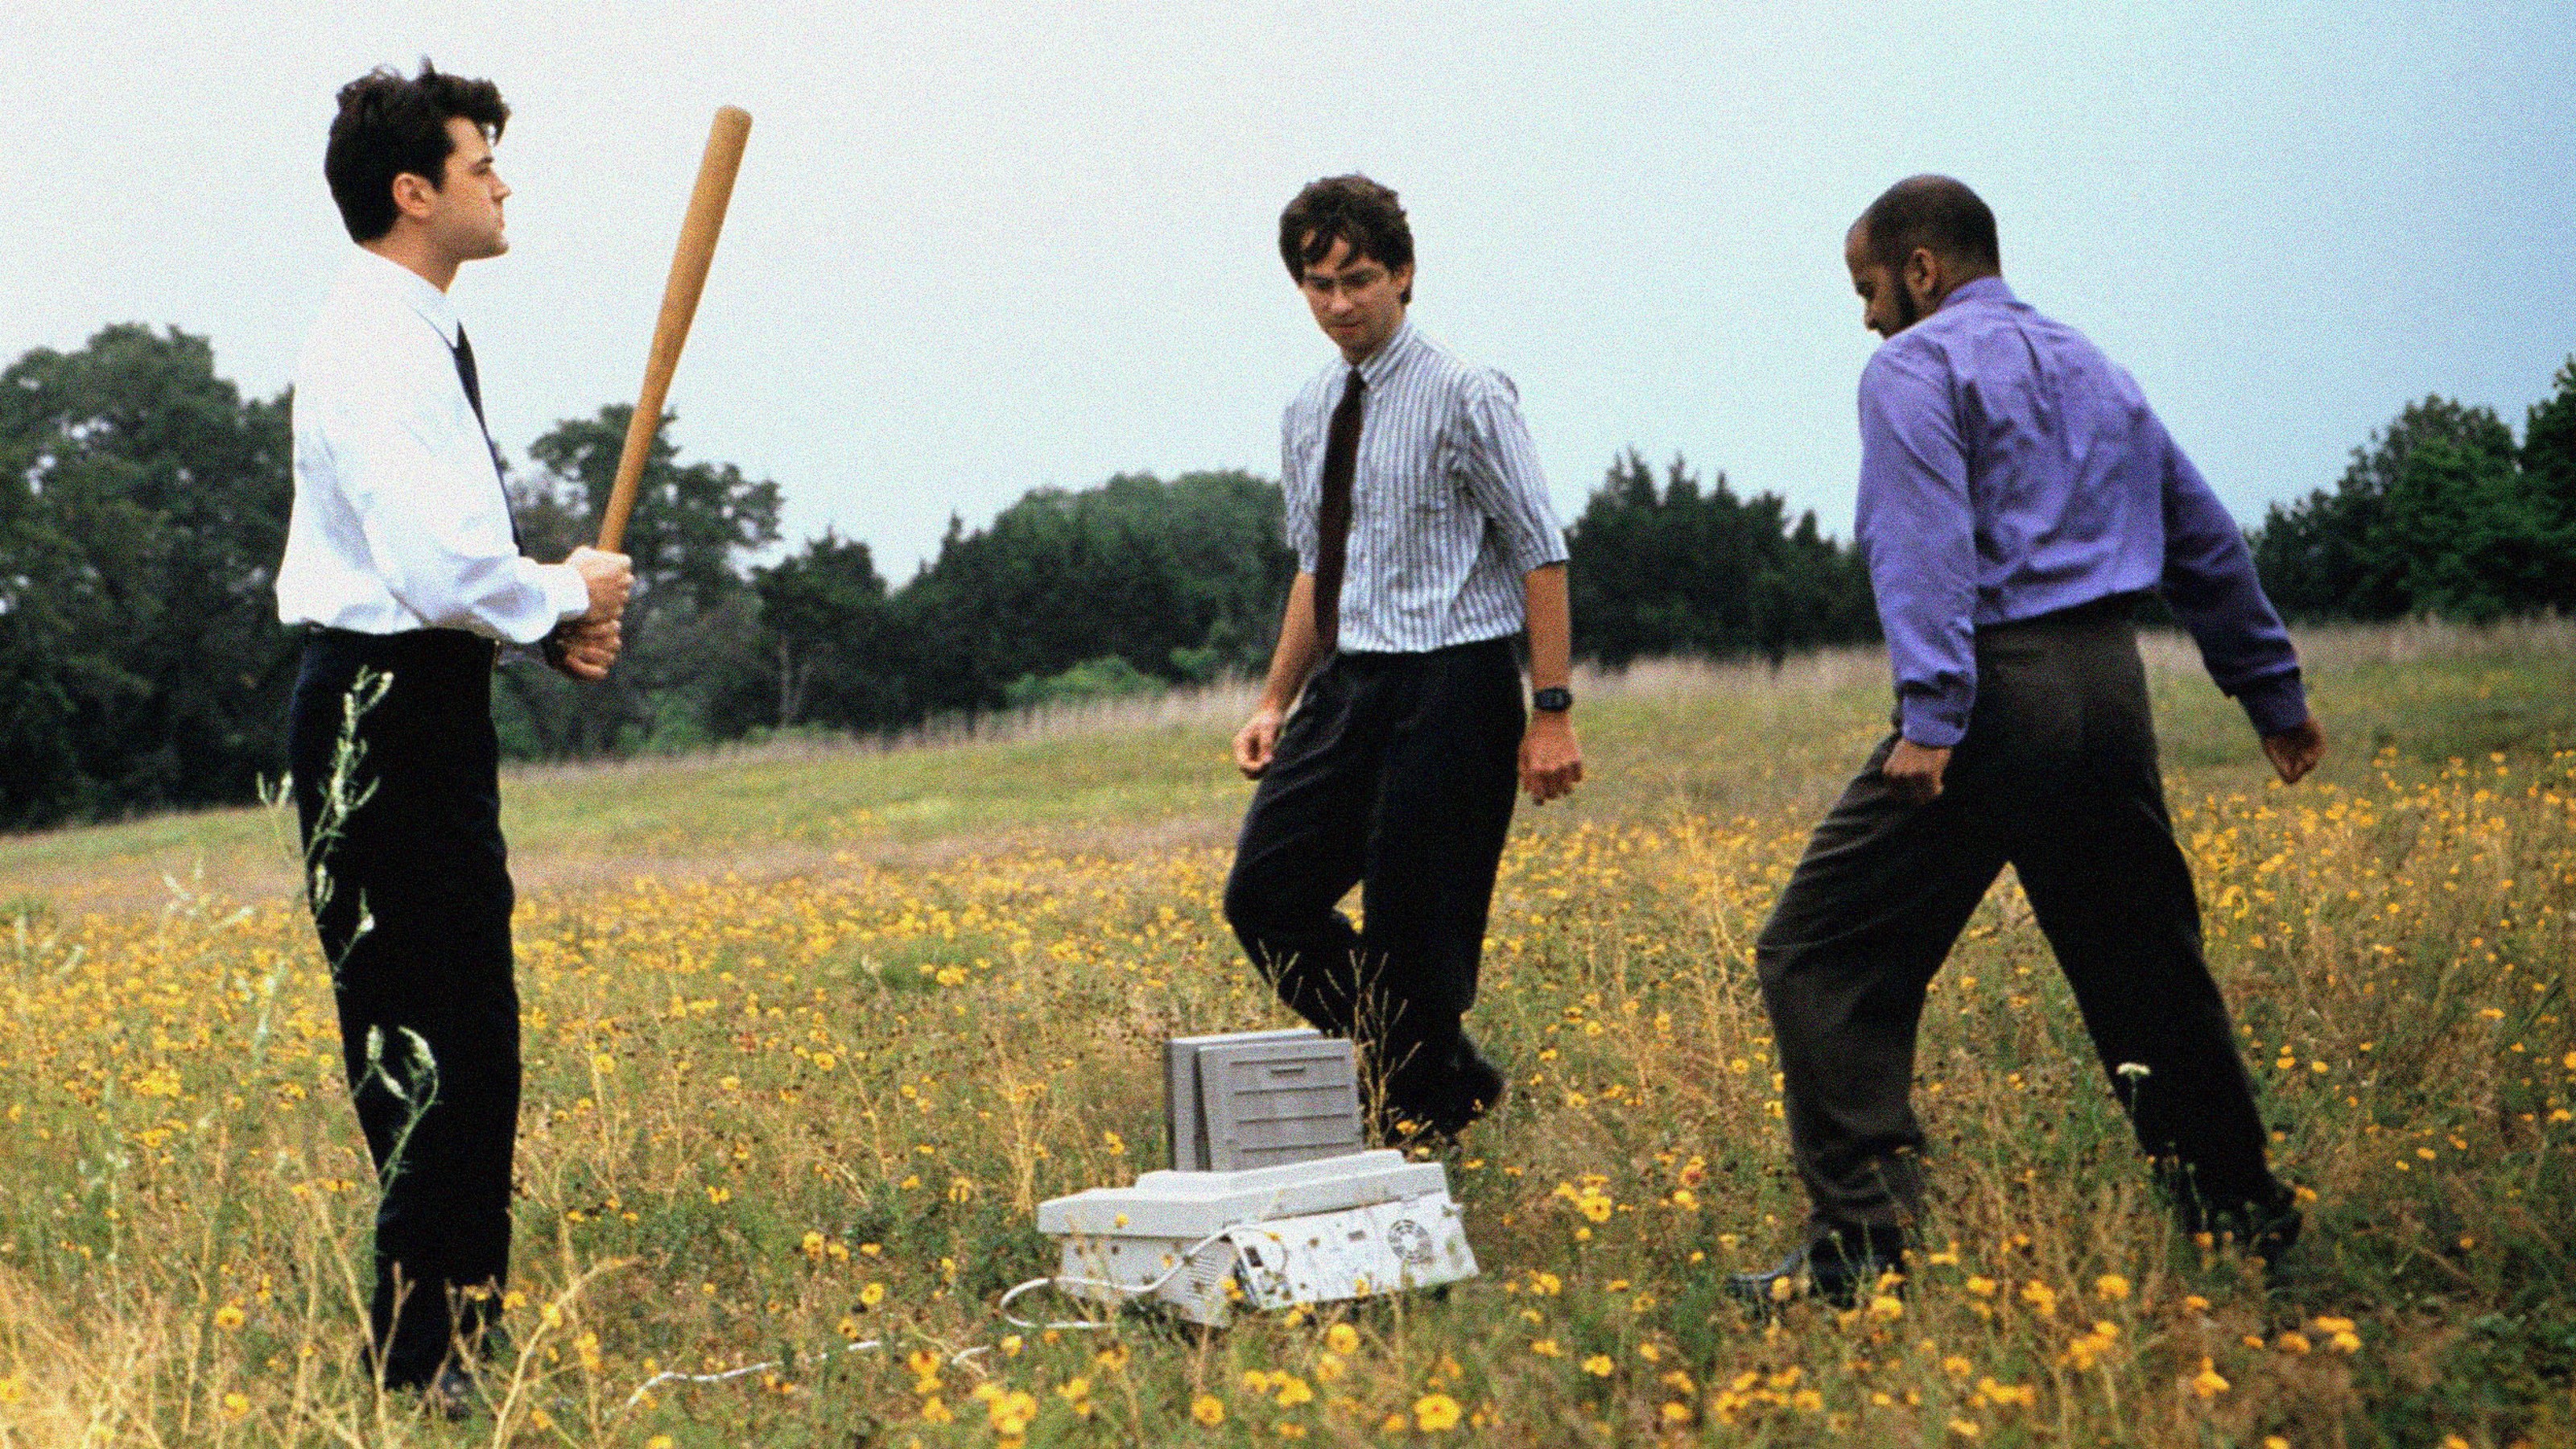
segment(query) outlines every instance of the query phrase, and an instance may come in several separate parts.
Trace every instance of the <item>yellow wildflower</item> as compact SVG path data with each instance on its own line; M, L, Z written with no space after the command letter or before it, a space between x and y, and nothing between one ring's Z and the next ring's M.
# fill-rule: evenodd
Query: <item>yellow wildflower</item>
M1039 1406L1033 1395L1020 1389L994 1395L987 1402L989 1424L998 1435L1008 1438L1024 1435Z
M2035 1384L2006 1384L1988 1377L1979 1379L1977 1393L1989 1402L2001 1405L2018 1405L2024 1408L2036 1407L2037 1391Z

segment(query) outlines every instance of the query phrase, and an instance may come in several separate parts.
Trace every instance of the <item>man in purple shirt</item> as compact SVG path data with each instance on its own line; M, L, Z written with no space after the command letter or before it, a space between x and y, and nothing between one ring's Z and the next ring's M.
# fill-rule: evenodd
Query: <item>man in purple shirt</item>
M1731 1278L1736 1295L1767 1303L1810 1291L1841 1302L1900 1261L1922 1210L1924 1136L1909 1103L1915 1039L1927 985L2002 866L2012 864L2074 993L2112 1085L2189 1229L2220 1233L2275 1262L2301 1226L2291 1193L2268 1170L2265 1132L2222 999L2203 958L2193 882L2166 815L2144 675L2130 620L2137 601L2154 590L2193 636L2216 683L2244 706L2280 779L2298 781L2323 755L2324 736L2306 708L2297 658L2232 519L2150 410L2133 379L2078 333L2021 303L2002 280L1993 214L1965 185L1925 175L1893 186L1849 230L1845 255L1869 328L1887 339L1865 367L1858 395L1863 448L1856 535L1869 567L1896 683L1895 727L1818 828L1757 943L1757 965L1779 1052L1794 1160L1813 1205L1804 1240L1777 1269Z

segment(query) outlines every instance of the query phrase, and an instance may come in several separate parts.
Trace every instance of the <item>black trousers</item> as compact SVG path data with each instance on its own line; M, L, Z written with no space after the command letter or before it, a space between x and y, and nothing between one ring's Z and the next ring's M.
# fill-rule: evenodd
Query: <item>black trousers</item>
M1333 654L1310 679L1247 812L1223 906L1249 956L1290 1007L1322 1031L1353 1038L1398 1105L1429 1100L1444 1084L1421 1078L1446 1066L1460 1037L1460 1018L1473 1003L1493 884L1516 797L1518 746L1525 720L1515 649L1507 637L1416 654ZM1362 886L1365 929L1356 929L1336 905L1354 883Z
M433 1377L457 1335L474 1342L497 1315L509 1254L511 1177L521 1076L510 923L514 898L499 821L498 750L489 711L494 644L458 630L425 630L383 637L324 630L308 638L289 710L289 757L321 944L332 969L348 1082L382 1190L375 1226L372 1343L388 1383L417 1386ZM383 696L360 715L339 796L358 802L344 813L327 809L347 700L362 670L390 679Z
M2075 996L2096 1049L2144 1149L2167 1165L2192 1223L2211 1213L2272 1212L2288 1198L2265 1164L2265 1133L2224 1004L2204 960L2194 884L2166 813L2144 674L2124 598L1977 633L1977 704L1936 801L1918 807L1901 802L1879 770L1897 739L1884 741L1815 833L1756 945L1758 972L1778 1046L1793 1153L1819 1227L1899 1223L1920 1217L1924 1136L1909 1101L1917 1035L1927 985L2004 863L2012 864Z

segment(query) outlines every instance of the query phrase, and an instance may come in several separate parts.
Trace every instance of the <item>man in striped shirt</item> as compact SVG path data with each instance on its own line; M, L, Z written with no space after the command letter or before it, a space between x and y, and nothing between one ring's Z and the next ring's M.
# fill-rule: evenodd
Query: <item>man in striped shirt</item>
M1281 256L1341 359L1307 385L1285 411L1282 466L1287 536L1299 563L1260 705L1233 742L1237 766L1260 784L1243 826L1224 909L1248 953L1286 1003L1319 1028L1359 1043L1382 1136L1450 1138L1498 1102L1504 1083L1460 1024L1473 999L1491 892L1518 782L1539 804L1566 794L1583 776L1570 716L1566 547L1509 379L1458 359L1406 321L1414 272L1411 233L1394 192L1356 174L1311 183L1281 215ZM1534 695L1526 729L1515 641L1526 629ZM1336 908L1354 883L1363 887L1364 931Z

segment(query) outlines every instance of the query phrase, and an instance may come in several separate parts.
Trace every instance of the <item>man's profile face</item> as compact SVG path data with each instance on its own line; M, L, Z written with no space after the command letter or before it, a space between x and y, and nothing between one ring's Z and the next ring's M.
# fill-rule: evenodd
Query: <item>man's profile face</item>
M1347 362L1356 364L1375 353L1401 326L1405 313L1404 297L1413 275L1410 265L1391 269L1353 249L1347 238L1337 238L1322 258L1306 265L1300 280L1300 287L1320 328L1333 340Z
M427 198L429 209L420 222L439 249L459 261L495 257L508 250L502 202L512 193L495 170L491 142L476 123L463 117L449 117L445 122L453 143L439 186Z
M1863 229L1856 226L1846 236L1845 259L1856 291L1864 303L1864 326L1883 338L1891 338L1920 319L1920 311L1892 268L1874 259Z

